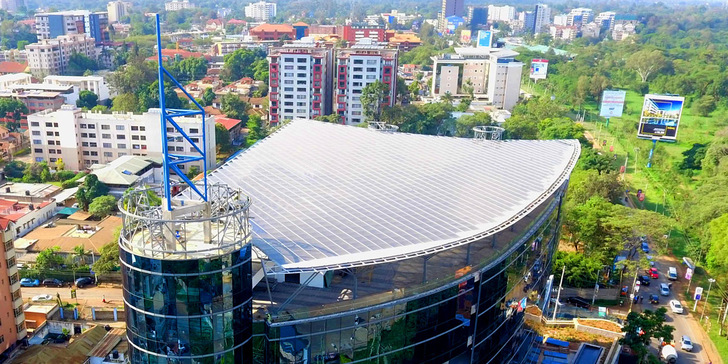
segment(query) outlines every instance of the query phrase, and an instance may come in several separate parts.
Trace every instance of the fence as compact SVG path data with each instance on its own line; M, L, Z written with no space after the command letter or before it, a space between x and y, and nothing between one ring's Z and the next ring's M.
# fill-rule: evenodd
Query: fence
M594 296L594 288L562 288L561 297L572 297L576 296L591 300ZM600 288L597 292L596 299L601 300L613 300L619 298L619 289L615 288Z

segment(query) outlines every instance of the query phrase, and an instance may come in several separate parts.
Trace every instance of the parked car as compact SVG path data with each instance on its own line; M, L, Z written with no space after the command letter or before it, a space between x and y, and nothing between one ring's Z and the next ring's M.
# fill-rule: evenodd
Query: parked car
M691 340L688 336L684 335L681 338L681 349L688 352L692 351L693 347L693 345Z
M81 288L91 285L94 283L93 279L90 277L82 277L77 279L76 279L75 283L76 287Z
M22 278L20 281L21 288L22 287L36 287L40 286L40 281L37 279L26 278Z
M683 312L683 307L679 301L677 300L671 300L669 303L671 309L673 313L680 314L684 313Z
M649 271L649 275L654 279L658 279L659 278L659 274L658 273L657 268L652 267Z
M592 306L591 305L589 301L581 297L575 296L576 297L571 297L567 298L566 302L577 307L588 309Z
M659 296L655 294L651 294L650 297L650 303L655 304L659 304Z
M645 286L649 286L651 281L649 276L648 278L647 274L642 276L638 277L638 281L641 285Z
M668 270L668 279L674 281L678 279L677 269L674 267L669 267Z
M53 297L51 295L47 294L41 294L43 295L39 295L32 297L32 301L35 302L44 301L48 301L53 300Z
M647 242L645 241L643 241L641 245L641 249L646 253L649 253L649 246Z
M63 287L64 283L61 281L57 279L52 278L48 278L43 280L42 285L46 287Z
M660 294L663 296L669 296L670 294L670 287L665 283L661 283L660 286Z

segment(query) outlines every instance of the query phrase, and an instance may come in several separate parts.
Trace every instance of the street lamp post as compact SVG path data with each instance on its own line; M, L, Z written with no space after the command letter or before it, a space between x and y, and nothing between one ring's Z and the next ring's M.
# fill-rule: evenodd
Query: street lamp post
M638 161L638 155L640 148L634 148L635 154L635 174L637 174L638 170L638 164L637 159Z
M705 313L706 306L707 306L710 294L711 286L712 288L712 283L715 282L715 279L711 278L709 278L709 288L707 293L705 302L702 309L701 316L699 321L702 322L703 317Z

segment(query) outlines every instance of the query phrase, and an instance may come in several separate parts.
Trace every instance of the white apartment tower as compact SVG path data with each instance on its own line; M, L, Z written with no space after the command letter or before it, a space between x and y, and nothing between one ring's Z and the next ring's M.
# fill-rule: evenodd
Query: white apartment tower
M505 6L488 5L488 22L502 21L507 22L516 19L516 8L512 6L504 5Z
M398 51L394 49L387 49L383 46L373 44L363 40L350 48L338 50L336 56L336 71L334 108L337 114L341 116L343 124L358 124L368 120L364 114L364 109L360 99L362 91L367 85L376 81L381 81L388 89L381 106L393 106L396 98L396 74L398 67Z
M542 4L537 4L535 8L534 14L535 18L534 23L534 28L533 30L534 34L538 34L548 30L548 26L550 23L551 10L548 5Z
M263 1L258 1L260 2L251 3L244 8L245 14L246 17L253 18L257 21L267 21L275 17L277 13L277 6L275 3L271 3Z
M333 51L322 44L314 43L311 39L305 38L299 41L280 47L270 49L268 57L269 63L269 80L270 88L269 93L270 101L269 108L271 126L276 125L283 120L298 118L310 119L331 113L333 65Z
M190 9L195 8L195 5L191 3L187 0L180 1L178 0L173 0L173 1L165 3L165 10L168 11L176 11L184 9Z
M107 8L109 23L116 23L121 21L124 17L128 16L131 8L131 2L126 2L119 0L115 0L117 1L112 1L107 4Z
M497 108L511 111L518 101L520 94L521 77L524 64L510 57L502 58L491 57L489 61L488 92L491 103Z
M58 37L54 39L42 39L37 43L26 45L27 56L30 70L34 77L40 78L49 75L55 75L64 74L67 70L70 57L73 53L80 53L94 60L98 59L94 39L85 34L71 34Z
M126 113L116 113L110 114L91 112L84 112L72 105L64 105L59 111L48 110L29 115L28 121L33 161L53 163L62 157L67 169L77 171L99 163L108 163L122 156L130 155L162 157L162 139L160 127L160 109L151 109L144 114ZM183 137L175 132L174 128L168 125L168 151L183 155L199 155ZM203 135L201 117L176 118L176 121L195 142L199 142ZM206 118L204 134L208 149L215 150L215 118ZM215 155L211 154L206 162L208 170L215 167ZM202 170L202 160L195 164Z

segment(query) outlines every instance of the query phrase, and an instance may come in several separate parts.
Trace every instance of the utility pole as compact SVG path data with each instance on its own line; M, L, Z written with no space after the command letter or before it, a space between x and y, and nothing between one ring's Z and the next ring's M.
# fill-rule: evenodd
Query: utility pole
M591 301L592 307L595 303L596 297L597 296L598 288L599 276L601 272L601 268L597 275L597 277L595 283L593 296L592 303Z
M562 287L563 280L565 273L565 264L562 269L562 274L560 280L559 288L557 292L557 296L556 301L554 307L554 312L552 317L552 321L555 321L558 308L560 301L559 303L560 298L560 294Z
M709 278L709 288L706 297L705 303L704 303L699 322L702 322L703 317L705 313L706 306L707 306L710 294L710 292L712 285L716 280L712 278Z
M719 331L719 335L722 335L723 328L728 312L728 297L727 299L724 295L723 300L726 304L723 312L723 316L719 326L720 327Z
M627 154L625 159L624 168L624 172L622 174L622 181L625 181L625 177L628 166L628 161L629 155Z
M635 174L637 174L638 170L638 164L637 159L638 161L638 155L640 148L634 148L635 154Z
M634 302L634 298L636 295L637 292L639 292L635 290L636 284L637 279L639 270L639 266L636 266L635 269L635 274L632 287L632 297L630 297L630 304L629 308L628 313L631 312L632 307Z

